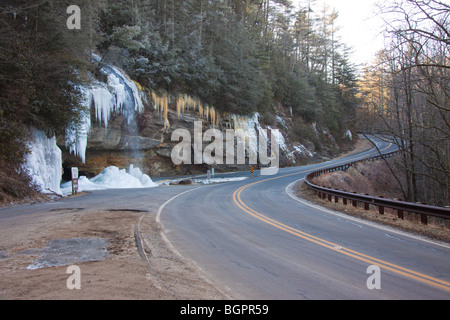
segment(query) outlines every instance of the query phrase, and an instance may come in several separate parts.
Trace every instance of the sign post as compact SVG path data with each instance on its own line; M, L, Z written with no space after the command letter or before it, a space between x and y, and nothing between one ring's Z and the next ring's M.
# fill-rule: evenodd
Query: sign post
M71 168L72 180L72 194L75 195L77 194L78 190L78 183L79 173L78 168L74 167Z

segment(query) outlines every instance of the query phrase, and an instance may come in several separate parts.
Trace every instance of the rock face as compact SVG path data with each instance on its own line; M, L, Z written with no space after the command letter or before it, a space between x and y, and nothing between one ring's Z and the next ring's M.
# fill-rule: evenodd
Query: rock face
M139 167L147 174L154 177L205 173L208 167L204 165L183 165L177 166L172 163L171 156L172 150L177 143L170 141L174 130L182 128L190 130L193 137L193 121L199 121L197 117L188 114L178 117L174 111L168 111L168 119L174 125L169 128L164 129L162 117L153 107L147 106L144 112L137 117L138 129L138 135L130 135L129 125L124 115L116 114L111 117L107 127L98 122L93 122L87 139L86 158L85 164L65 146L61 142L60 146L63 151L64 180L70 180L70 168L74 166L78 167L81 175L91 178L97 175L105 168L111 166L116 166L120 168L125 168L132 164Z
M304 163L318 156L315 144L307 140L303 140L303 144L290 140L290 132L295 126L290 116L277 115L276 120L267 125L257 114L253 118L230 115L220 115L213 108L202 106L199 101L187 96L177 97L159 96L141 87L128 78L122 71L110 66L102 69L104 81L95 80L92 88L86 88L86 106L90 113L86 115L86 123L82 126L84 130L68 130L67 137L58 141L63 154L64 180L70 180L70 168L74 166L78 167L81 175L91 178L97 175L104 169L111 166L126 168L132 164L151 177L164 177L205 173L211 167L205 164L175 165L171 157L173 148L181 142L172 140L172 133L178 129L187 129L194 141L194 122L202 121L203 133L210 128L217 128L225 135L226 129L246 128L251 130L272 129L279 129L279 131L271 131L280 146L280 166L289 166ZM235 170L249 170L248 160L246 165L213 165L217 172ZM212 142L203 142L203 149ZM84 136L78 133L84 131ZM322 151L327 149L322 145ZM226 146L224 141L224 151Z

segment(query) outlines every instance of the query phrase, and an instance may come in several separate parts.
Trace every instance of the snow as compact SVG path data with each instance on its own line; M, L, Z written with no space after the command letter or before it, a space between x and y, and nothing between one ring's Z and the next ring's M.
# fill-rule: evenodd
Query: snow
M31 130L32 138L28 146L30 153L27 157L24 170L25 169L34 182L39 188L41 193L53 193L62 195L60 185L62 174L62 152L57 145L56 138L48 138L45 133L37 129L34 128Z
M302 155L306 154L308 156L312 158L313 156L314 158L314 154L305 147L304 145L300 144L295 146L294 145L294 149L293 153L297 152L298 153Z
M159 186L158 184L153 182L149 176L145 174L138 168L131 165L128 170L120 169L115 166L108 167L102 171L99 175L91 179L84 176L80 176L78 183L78 192L112 189L127 189L150 188ZM72 182L67 182L61 186L62 192L69 195L72 191Z
M249 155L258 155L259 152L258 147L258 140L259 136L267 138L266 132L263 129L260 124L259 119L260 116L259 113L254 113L253 117L242 117L234 115L233 119L235 126L235 130L236 135L240 137L244 141L245 141L248 149L247 150Z
M128 170L117 168L119 167L112 166L105 169L97 176L91 179L84 176L80 176L78 183L78 192L114 189L133 189L152 188L170 184L170 182L183 180L184 179L172 180L167 180L156 183L149 176L145 174L138 168L131 165ZM196 178L192 179L193 183L204 184L224 183L228 182L241 181L246 179L249 177L229 177L227 178L213 178L209 179L205 178ZM61 186L62 194L67 195L72 194L72 182L67 182Z
M223 183L229 182L242 181L248 179L248 177L230 177L228 178L219 178L201 179L194 179L193 182L196 183L208 185L208 184Z
M228 177L226 178L195 178L191 179L193 183L207 185L211 184L226 183L231 182L242 181L248 179L248 177ZM164 180L160 182L157 183L160 185L171 185L169 184L174 183L176 184L181 181L187 179L185 178L182 178L178 179Z
M353 136L351 131L349 130L351 129L348 129L345 135L345 137L349 138L352 142L353 139Z
M271 133L277 142L280 148L284 151L289 151L287 146L286 143L285 139L283 135L279 130L275 130L270 127L267 128L271 131Z
M279 123L281 123L283 127L287 130L288 130L288 127L287 127L284 119L278 115L277 114L276 118Z

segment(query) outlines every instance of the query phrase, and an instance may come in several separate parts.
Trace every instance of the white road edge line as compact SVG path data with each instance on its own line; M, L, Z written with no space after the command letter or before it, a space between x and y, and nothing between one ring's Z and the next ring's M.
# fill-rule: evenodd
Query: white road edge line
M207 273L194 261L183 256L173 245L167 237L164 230L164 226L161 222L160 218L162 212L167 205L179 197L191 192L207 187L211 187L211 185L204 186L188 190L177 195L168 200L162 205L158 209L156 217L156 222L161 226L161 230L160 234L162 238L174 253L178 255L183 261L187 261L191 264L194 265L197 270L199 276L201 276L204 280L212 285L216 290L221 291L224 295L230 299L233 297L229 294L232 290L222 283L220 283L220 286L225 289L218 288L220 287L211 281Z
M172 245L172 244L166 236L165 233L164 226L161 222L160 216L161 217L162 212L167 205L179 197L180 197L186 194L202 188L205 188L207 186L202 186L204 187L200 187L188 190L177 195L168 200L162 205L159 208L157 212L156 219L157 225L158 223L161 227L161 236L163 239L168 245L172 250L174 252L180 257L184 259L186 258Z
M299 182L306 179L302 178L293 182L287 186L285 190L288 196L294 200L298 202L329 214L333 215L362 224L364 224L381 230L403 236L435 245L450 249L450 245L446 243L433 240L418 236L399 230L373 222L354 217L317 205L311 203L296 196L293 191L293 186Z

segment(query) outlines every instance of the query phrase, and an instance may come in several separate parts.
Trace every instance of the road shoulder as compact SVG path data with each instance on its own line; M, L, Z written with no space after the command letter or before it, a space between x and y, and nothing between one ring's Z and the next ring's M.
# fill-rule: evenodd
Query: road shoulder
M0 300L170 300L178 300L193 299L197 300L228 299L227 295L210 282L191 264L172 251L163 238L160 225L156 221L156 213L133 211L105 211L74 209L61 209L28 217L12 218L0 226L0 277L2 281L0 287ZM106 254L90 261L75 261L71 264L79 266L81 290L70 290L67 285L68 281L72 274L68 273L68 264L58 265L58 260L68 255L73 248L66 247L54 257L47 259L50 266L39 268L31 268L45 252L52 252L48 249L55 240L67 240L72 244L74 239L103 239L106 244ZM142 252L148 258L143 259Z

